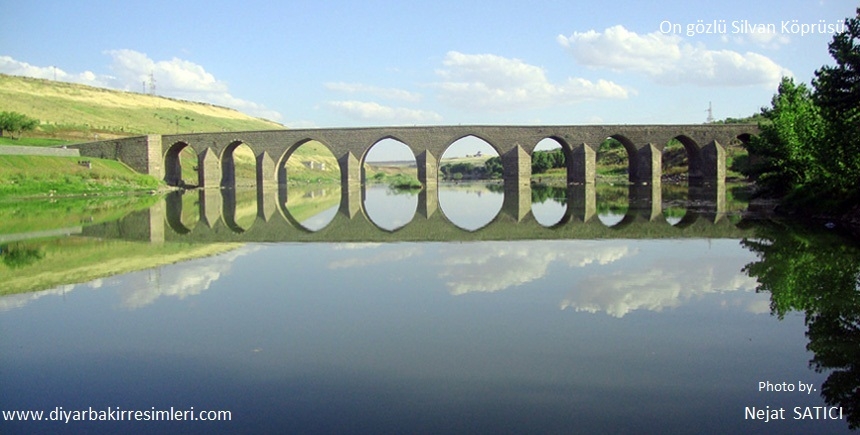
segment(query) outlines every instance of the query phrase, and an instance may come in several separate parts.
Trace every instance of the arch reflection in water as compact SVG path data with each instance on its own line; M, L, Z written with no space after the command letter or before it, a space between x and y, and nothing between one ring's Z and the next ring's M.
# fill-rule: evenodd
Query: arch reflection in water
M320 190L290 192L306 207L289 210L282 206L276 213L273 201L282 199L281 192L265 192L256 199L256 220L250 221L254 202L249 197L245 206L237 204L229 190L199 190L199 209L191 212L182 209L194 201L184 201L179 192L167 200L166 216L164 207L155 207L127 220L129 225L143 222L150 227L143 229L117 228L106 229L104 234L134 234L137 239L213 242L226 241L268 242L283 241L353 242L442 241L603 238L630 238L741 237L747 234L738 225L740 214L727 214L724 185L708 186L689 190L690 202L682 220L672 227L661 213L659 186L626 186L626 198L631 205L614 226L608 227L596 217L598 209L607 207L596 203L595 185L571 185L566 188L564 201L567 205L561 217L553 216L552 225L539 222L535 215L504 208L493 217L492 213L504 200L502 186L468 185L459 184L459 190L444 187L439 192L440 196L450 195L446 210L434 209L428 214L412 214L411 208L402 215L394 214L393 220L412 218L411 222L395 231L382 229L363 212L349 213L355 207L345 198ZM182 222L182 216L199 212L200 222L191 229ZM400 207L396 201L385 205L390 211ZM92 235L101 237L97 228L87 229ZM360 188L356 193L350 192L350 198L360 199ZM740 212L743 203L733 204L731 208ZM166 231L162 224L166 218L172 231Z
M470 231L475 231L489 224L499 213L502 208L504 197L503 188L499 185L480 183L440 183L438 191L440 208L447 219L457 227ZM465 208L463 204L469 204Z
M418 204L418 195L419 191L411 189L398 189L379 184L366 186L364 192L363 200L365 212L369 220L382 230L394 231L408 224L414 218Z
M662 188L662 213L668 223L672 225L678 225L686 215L689 204L689 186L685 183L663 183Z
M631 185L623 184L606 184L600 183L595 186L598 219L607 227L612 227L619 224L628 214L630 210L629 194Z
M340 202L340 190L335 186L320 187L316 186L289 186L284 211L294 223L309 231L318 231L328 225L333 219L338 210Z
M567 200L568 198L567 189L562 187L549 186L539 184L531 186L532 197L531 212L537 222L546 227L551 227L562 223L567 213L568 205Z
M257 219L258 213L257 194L256 190L244 189L223 189L223 207L222 216L227 226L237 232L242 232L246 231L252 227Z

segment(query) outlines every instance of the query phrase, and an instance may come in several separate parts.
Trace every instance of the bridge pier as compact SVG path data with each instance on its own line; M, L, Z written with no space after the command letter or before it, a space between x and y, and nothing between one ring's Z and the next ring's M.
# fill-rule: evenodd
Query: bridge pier
M646 184L630 184L628 194L628 205L629 209L628 214L637 216L651 222L658 220L662 217L662 187L659 178L656 183Z
M529 184L509 183L505 183L504 188L504 193L503 204L501 210L502 213L511 217L517 222L522 221L531 211L531 187Z
M637 150L630 163L629 182L637 184L655 184L659 185L662 173L662 151L649 142Z
M277 181L275 177L276 173L275 167L275 163L267 151L263 151L256 155L256 180L258 189L270 189Z
M198 156L198 187L205 188L216 187L220 187L221 183L221 163L215 151L211 148L207 147Z
M200 221L210 228L213 228L221 217L223 206L223 200L222 191L219 189L199 189Z
M568 185L567 189L568 207L566 213L570 215L575 221L585 223L591 220L596 214L596 190L595 183L590 182L588 183L574 184Z
M351 218L361 209L362 200L361 189L361 179L362 169L359 161L352 152L348 152L337 158L341 172L341 204L338 211Z
M596 178L596 151L585 143L581 143L580 145L574 146L568 154L567 165L567 179L568 183L584 184L587 183L594 183Z
M272 186L265 188L258 186L257 189L257 218L267 223L276 211L279 191Z
M699 204L698 207L688 210L688 213L695 213L697 216L705 218L709 223L717 223L723 219L726 215L726 190L725 181L718 180L714 183L704 183L697 185L690 184L688 188L688 198L691 204Z
M516 184L530 184L531 170L531 155L523 149L519 144L515 144L508 152L504 153L501 157L503 168L503 178L506 186Z
M715 183L724 182L726 177L726 164L725 147L715 140L713 140L702 148L700 153L701 157L701 167L702 179L697 181L704 183ZM692 178L690 181L693 182Z
M349 218L353 218L361 211L362 205L362 185L353 183L341 186L341 200L338 213L342 214Z
M418 194L418 201L416 213L425 218L430 218L435 213L438 208L438 191L436 183L430 184L428 183Z
M423 185L425 190L432 188L434 191L438 185L438 160L428 149L416 155L417 172L418 180Z

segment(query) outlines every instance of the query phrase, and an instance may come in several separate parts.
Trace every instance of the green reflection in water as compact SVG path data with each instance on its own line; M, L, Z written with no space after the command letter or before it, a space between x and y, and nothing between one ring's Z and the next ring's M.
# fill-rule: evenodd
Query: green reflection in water
M1 236L51 230L61 228L84 226L95 223L117 220L134 211L147 209L159 201L161 197L145 195L147 196L113 196L105 197L97 196L22 200L11 202L0 202L0 241L7 240Z
M0 246L2 261L0 265L0 295L5 295L50 289L63 285L87 282L99 278L152 268L216 254L238 248L242 244L228 243L193 245L178 243L154 243L117 240L103 240L74 236L60 238L24 241ZM20 253L29 253L29 259L21 257Z
M302 223L330 209L339 205L341 198L341 190L339 185L335 184L324 184L320 185L290 185L287 190L287 200L285 204L285 208L295 221Z
M841 406L851 429L860 428L860 295L858 291L860 280L860 248L854 241L847 241L831 233L816 232L806 229L767 223L757 229L757 238L744 238L741 244L758 256L759 260L745 266L744 271L758 280L757 292L770 292L772 313L780 318L793 311L803 312L806 320L808 344L806 348L814 354L809 366L819 373L830 372L820 392L830 406Z

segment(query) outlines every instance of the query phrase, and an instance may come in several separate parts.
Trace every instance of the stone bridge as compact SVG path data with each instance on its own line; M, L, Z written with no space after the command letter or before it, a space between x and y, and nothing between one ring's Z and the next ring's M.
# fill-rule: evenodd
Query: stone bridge
M298 147L310 141L317 141L327 146L339 162L343 192L350 191L349 185L361 185L363 176L362 168L369 150L381 140L392 139L401 142L411 150L416 160L419 180L427 190L436 190L441 156L449 146L459 139L472 136L486 141L501 157L506 190L515 190L520 186L529 184L531 173L531 155L539 142L546 138L558 141L566 158L568 183L591 183L595 181L597 147L609 137L620 141L627 150L630 182L638 184L659 182L662 170L662 150L670 140L677 139L686 148L689 164L689 179L694 183L711 183L724 181L726 168L725 146L734 141L747 141L750 135L758 133L757 126L744 124L700 124L696 125L599 125L577 126L438 126L311 129L152 135L74 145L83 156L121 160L136 170L167 180L167 184L230 188L235 186L234 150L241 145L247 145L256 157L256 182L259 190L287 182L285 163ZM182 180L179 153L189 146L198 157L197 180Z

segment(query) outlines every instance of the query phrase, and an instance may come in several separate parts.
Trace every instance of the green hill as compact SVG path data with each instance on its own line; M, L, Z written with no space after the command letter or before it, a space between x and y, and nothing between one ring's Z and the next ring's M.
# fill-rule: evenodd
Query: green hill
M241 131L283 129L283 125L268 120L255 118L229 108L138 93L112 90L77 84L0 74L0 111L18 112L41 121L36 131L26 132L20 140L0 136L0 145L57 146L68 143L107 139L145 134L167 134L180 132L227 131ZM55 184L64 184L70 176L77 177L80 171L75 162L54 158L15 157L16 162L0 161L0 195L20 196L40 191L58 190ZM335 182L340 179L336 158L321 144L312 142L299 148L286 165L292 182ZM243 146L236 150L235 159L238 185L255 184L254 157L250 149ZM183 170L194 167L195 156L183 156ZM21 161L27 161L23 171L12 171L2 165L20 165ZM132 175L101 174L103 179L125 178ZM91 179L86 179L87 186L95 188ZM196 175L189 173L185 177L192 181ZM46 181L53 183L47 188Z
M97 135L101 139L144 134L166 134L180 132L265 130L285 128L281 124L249 116L233 109L202 103L193 102L131 92L113 90L70 83L0 74L0 111L18 112L39 120L40 124L36 132L31 132L26 136L53 137L71 140L91 140Z

